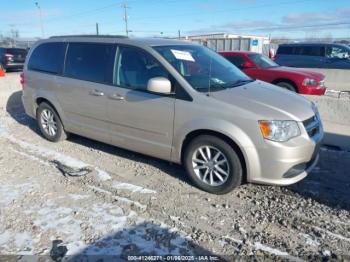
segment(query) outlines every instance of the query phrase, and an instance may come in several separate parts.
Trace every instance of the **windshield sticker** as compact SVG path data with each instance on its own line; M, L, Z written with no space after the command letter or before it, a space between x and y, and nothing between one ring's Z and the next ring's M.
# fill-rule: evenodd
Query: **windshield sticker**
M171 50L171 51L175 57L175 58L179 60L183 60L188 61L195 62L195 61L190 52L177 50Z

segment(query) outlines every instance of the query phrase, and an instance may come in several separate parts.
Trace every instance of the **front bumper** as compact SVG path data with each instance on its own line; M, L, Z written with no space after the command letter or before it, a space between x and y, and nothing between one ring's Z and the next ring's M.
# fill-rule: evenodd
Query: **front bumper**
M257 153L259 161L258 166L256 162L257 172L251 173L247 181L254 183L274 185L289 185L297 182L306 177L317 164L319 157L319 150L323 137L323 130L321 122L318 122L319 124L315 130L308 130L303 123L299 123L299 127L301 131L301 136L292 139L286 142L275 142L267 140L265 142L265 146L257 149ZM313 126L308 123L308 126Z
M324 95L325 93L327 88L324 86L304 86L304 85L299 89L299 93L301 94L310 95Z

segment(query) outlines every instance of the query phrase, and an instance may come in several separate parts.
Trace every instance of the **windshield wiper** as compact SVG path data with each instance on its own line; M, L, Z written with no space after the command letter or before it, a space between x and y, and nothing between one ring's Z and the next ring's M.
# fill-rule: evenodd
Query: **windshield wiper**
M252 79L248 79L246 80L238 80L232 83L226 85L225 84L226 88L230 88L239 86L252 82L256 81Z
M211 84L210 87L195 87L196 90L203 90L224 89L231 88L246 84L247 83L249 83L255 81L255 80L250 79L248 80L239 80L232 83L224 84Z

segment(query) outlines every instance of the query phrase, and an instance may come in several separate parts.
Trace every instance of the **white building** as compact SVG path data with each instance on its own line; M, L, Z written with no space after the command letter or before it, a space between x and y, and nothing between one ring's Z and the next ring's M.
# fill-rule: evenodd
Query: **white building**
M196 42L206 46L216 51L251 51L255 52L262 53L264 45L266 45L270 43L269 37L263 36L244 35L240 35L228 33L219 33L215 34L196 35L181 37L181 39Z

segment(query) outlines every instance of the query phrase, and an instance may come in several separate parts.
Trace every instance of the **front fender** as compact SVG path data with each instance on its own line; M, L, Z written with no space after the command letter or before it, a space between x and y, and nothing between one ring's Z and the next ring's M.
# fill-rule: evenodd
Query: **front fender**
M216 119L212 118L203 118L205 117L192 120L185 123L174 132L173 146L172 157L172 161L177 163L181 163L181 158L182 148L185 140L187 136L191 133L195 131L210 131L218 133L224 135L230 139L238 146L242 153L244 158L247 169L247 176L248 181L251 173L259 172L260 168L258 153L257 152L253 142L250 138L242 129L230 122L223 120Z

